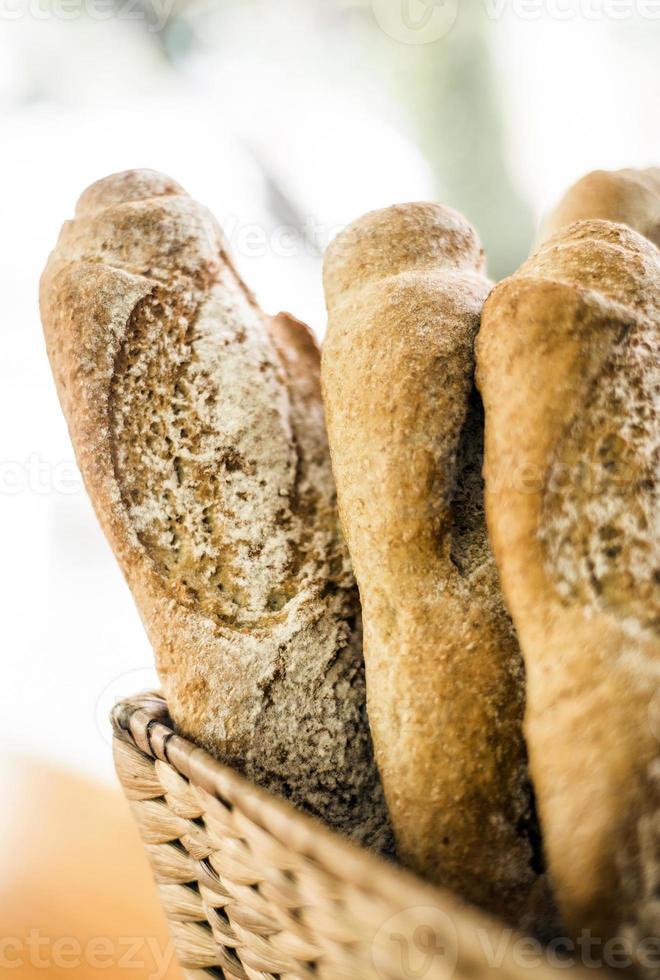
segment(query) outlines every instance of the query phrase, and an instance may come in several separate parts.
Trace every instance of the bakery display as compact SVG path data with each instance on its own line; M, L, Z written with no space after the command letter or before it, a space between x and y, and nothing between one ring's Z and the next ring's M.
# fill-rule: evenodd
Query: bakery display
M497 286L485 304L477 345L478 383L485 405L485 466L487 521L506 600L518 632L527 672L526 736L548 863L560 909L570 930L588 929L601 940L618 935L637 941L660 935L657 895L658 864L659 743L651 714L658 687L660 656L660 543L658 498L660 362L660 252L650 241L621 224L594 219L573 223L548 240L512 277Z
M387 855L456 896L544 939L564 933L628 942L639 973L657 977L639 953L648 939L660 942L660 694L660 419L660 169L590 173L570 189L548 220L535 253L514 275L492 287L477 234L460 214L439 204L407 203L367 214L339 234L325 254L323 278L329 320L322 358L311 332L290 314L266 315L240 277L215 218L171 179L152 171L130 171L103 179L85 191L51 254L41 282L41 311L48 353L82 475L99 520L127 581L153 646L165 698L156 720L137 707L117 736L133 738L136 766L147 741L158 780L179 733L205 750L218 804L218 760L264 788L360 844ZM218 882L181 859L174 891L186 938L205 946L207 921L231 973L234 947L223 946ZM263 878L292 921L305 911L290 903L286 807L272 799L274 825L264 836L257 815L251 828L276 857ZM309 823L295 843L297 886L315 908L306 875L320 829ZM193 922L187 884L199 879L216 902ZM316 870L313 881L326 881L331 935L341 921L342 893ZM249 927L285 944L293 939L261 916L258 894ZM199 799L191 847L204 864L206 798ZM158 785L145 788L146 815L165 818ZM294 947L311 974L318 951L313 943ZM232 856L232 881L245 890L256 886ZM236 814L235 854L247 854ZM161 744L152 746L148 726L157 724ZM265 976L257 954L249 968Z
M522 730L524 675L516 639L502 600L485 527L481 478L482 408L474 386L474 340L483 303L490 289L482 249L474 231L458 213L435 204L408 204L368 214L338 236L325 254L324 281L329 318L322 359L323 391L340 514L359 585L363 610L369 720L400 857L418 872L482 906L518 921L527 909L539 869L533 843L534 822Z
M166 176L137 170L100 181L82 195L73 221L65 224L42 279L41 306L48 351L79 464L95 510L129 584L152 643L171 714L181 731L251 778L367 846L389 850L390 833L366 718L359 599L338 525L320 393L318 350L308 329L285 314L271 320L263 314L235 271L220 229L209 213Z

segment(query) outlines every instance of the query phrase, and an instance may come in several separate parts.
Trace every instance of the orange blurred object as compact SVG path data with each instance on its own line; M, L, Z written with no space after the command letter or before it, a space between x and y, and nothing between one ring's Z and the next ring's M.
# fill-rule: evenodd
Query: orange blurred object
M121 792L32 759L15 756L0 756L0 782L4 795L0 821L0 971L21 980L36 980L46 975L52 980L82 980L99 975L108 980L182 980L143 848L126 802Z

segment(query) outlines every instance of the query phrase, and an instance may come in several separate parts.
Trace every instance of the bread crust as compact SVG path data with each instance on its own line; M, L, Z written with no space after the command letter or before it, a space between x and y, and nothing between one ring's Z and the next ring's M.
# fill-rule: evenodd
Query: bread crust
M648 238L660 248L660 167L637 170L630 168L614 171L597 170L589 173L572 185L548 218L542 230L541 240L544 241L554 236L560 229L580 220L606 220L624 224Z
M167 177L148 171L133 171L103 179L81 196L74 221L65 224L41 281L41 309L49 356L82 474L99 519L130 586L156 654L157 664L173 719L183 733L253 779L364 844L388 850L390 833L366 718L359 598L338 524L321 399L319 353L308 329L287 315L265 318L234 268L220 229L210 214Z
M604 221L581 221L559 231L513 276L496 287L485 305L477 345L478 383L485 404L485 476L488 525L506 599L520 639L527 670L526 735L550 872L563 918L573 931L589 928L600 940L623 934L633 939L660 935L655 889L658 878L659 748L651 714L660 676L660 540L657 499L660 434L659 418L660 251L635 231Z
M524 696L523 668L511 623L504 609L485 530L481 481L481 405L473 385L473 343L483 302L489 290L481 246L469 225L455 211L431 204L407 204L365 215L337 237L325 255L324 280L329 319L322 355L322 376L328 429L340 514L362 597L369 715L376 753L395 832L398 853L415 871L504 916L519 922L537 878L529 832L533 819L521 727Z

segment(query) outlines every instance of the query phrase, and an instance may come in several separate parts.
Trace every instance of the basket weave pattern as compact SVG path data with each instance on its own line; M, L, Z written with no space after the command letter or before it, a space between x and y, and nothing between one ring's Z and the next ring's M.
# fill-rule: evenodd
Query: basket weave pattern
M114 747L117 772L140 829L169 922L177 955L188 980L226 977L230 980L273 980L298 977L319 980L428 980L432 978L467 980L494 974L487 952L501 948L502 927L461 905L453 896L426 885L392 865L362 851L247 781L172 731L165 702L157 695L145 695L118 705L113 712ZM507 947L496 969L501 978L549 980L585 972L540 966L531 971L517 963Z

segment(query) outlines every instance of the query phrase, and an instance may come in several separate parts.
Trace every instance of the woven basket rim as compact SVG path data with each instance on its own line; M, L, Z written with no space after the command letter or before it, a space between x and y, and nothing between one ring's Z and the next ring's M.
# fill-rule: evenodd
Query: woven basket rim
M115 736L134 745L146 755L169 764L182 776L227 806L237 803L255 824L287 847L295 848L296 853L331 871L341 865L354 881L376 897L383 894L377 883L384 873L390 876L397 895L397 904L428 902L429 906L437 906L474 928L503 927L503 922L466 903L450 891L430 884L395 863L365 850L331 830L319 819L293 808L290 804L251 782L234 769L220 762L203 749L175 731L163 694L158 691L148 691L116 703L110 715Z
M318 927L326 945L342 962L361 951L364 942L374 942L383 925L396 917L397 929L412 937L420 926L447 941L448 923L458 957L456 977L466 980L497 974L510 980L526 980L530 968L515 960L515 942L530 939L495 917L470 906L448 890L427 883L389 860L368 852L326 827L320 820L294 809L290 804L259 787L176 732L161 692L149 691L117 703L112 712L117 771L127 796L147 823L152 839L155 819L153 784L145 788L144 775L125 763L129 756L143 756L156 771L156 785L170 785L159 778L159 762L189 784L198 803L211 818L218 817L217 827L231 827L227 840L249 839L249 849L264 856L266 876L275 868L280 882L291 874L291 887L295 891L294 881L319 881L332 908L335 894L355 909L356 923L364 922L366 940L357 928L358 939L338 940L326 916ZM231 869L224 885L234 897L234 912L248 918L237 919L238 942L229 943L232 949L241 945L252 962L268 952L268 938L257 932L251 949L250 926L264 911L246 901L242 881L232 886ZM192 946L203 960L208 954L208 934L189 922L184 910L184 922L174 921L173 928L183 946L182 959L190 958ZM533 966L535 980L560 980L560 976L583 980L595 974L581 966L541 961ZM302 961L296 924L293 933L283 933L289 959L302 963L300 976L312 977L305 965L310 944L317 948L316 936L304 935ZM180 816L175 807L175 828L168 819L158 827L157 838L144 841L171 849L170 833L178 833ZM197 872L189 871L204 887L216 888L217 880L201 860ZM217 938L218 923L206 916L205 928L211 930L222 950L228 943L222 927ZM487 949L497 949L501 938L505 940L501 960L494 966ZM270 867L269 838L277 849L276 864ZM283 952L275 942L269 952L279 964ZM187 973L191 977L217 976L205 969ZM197 830L193 821L188 832L194 849ZM172 804L166 792L160 805L166 812ZM156 847L147 847L151 862L156 861ZM365 960L350 960L363 968ZM397 971L386 976L399 977L405 974ZM289 885L285 885L287 914ZM372 970L358 976L376 976ZM285 930L293 928L286 918Z

